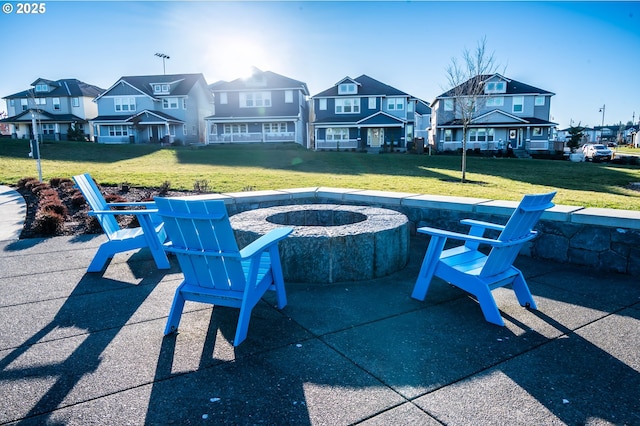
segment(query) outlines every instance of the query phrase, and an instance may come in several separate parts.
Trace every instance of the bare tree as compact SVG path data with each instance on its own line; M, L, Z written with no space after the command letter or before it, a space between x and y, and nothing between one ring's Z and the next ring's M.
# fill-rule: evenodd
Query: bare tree
M462 61L454 57L446 70L448 84L450 89L447 93L448 98L453 98L455 118L462 126L462 159L461 170L462 174L461 181L466 182L467 139L468 129L474 117L476 110L480 108L484 99L485 87L485 80L498 72L499 67L496 63L493 53L489 54L486 49L486 37L482 37L474 51L465 48L462 55Z

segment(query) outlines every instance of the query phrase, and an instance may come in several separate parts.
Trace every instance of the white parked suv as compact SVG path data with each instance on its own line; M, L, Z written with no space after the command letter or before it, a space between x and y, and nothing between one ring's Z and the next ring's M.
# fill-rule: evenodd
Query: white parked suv
M613 152L603 144L587 144L582 147L585 159L585 160L598 161L612 161Z

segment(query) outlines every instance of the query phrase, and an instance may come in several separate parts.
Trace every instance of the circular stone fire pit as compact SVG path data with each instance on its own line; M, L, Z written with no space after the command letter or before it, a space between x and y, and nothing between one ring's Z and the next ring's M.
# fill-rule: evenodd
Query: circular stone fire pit
M243 247L275 228L283 226L292 227L295 231L279 244L284 277L287 282L328 283L371 279L384 276L402 269L408 261L409 247L409 228L407 216L393 210L363 206L334 205L330 204L309 204L265 208L248 211L234 215L230 218L239 246Z

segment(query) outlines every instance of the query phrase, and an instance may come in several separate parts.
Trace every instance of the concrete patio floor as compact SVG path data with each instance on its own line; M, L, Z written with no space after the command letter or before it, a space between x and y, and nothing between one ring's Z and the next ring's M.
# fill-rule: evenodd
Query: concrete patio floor
M0 367L0 423L85 425L234 424L308 425L383 424L429 425L640 424L640 284L637 277L608 274L520 256L516 263L523 271L540 309L532 312L520 307L508 288L494 291L507 325L503 328L486 323L476 302L459 290L441 281L435 282L424 303L409 297L428 240L424 236L412 238L410 265L395 274L375 280L327 285L287 283L289 306L278 312L270 295L254 309L247 340L235 350L231 344L237 318L236 310L187 302L178 336L162 337L173 293L182 278L174 258L170 271L157 271L148 251L117 255L103 274L84 273L104 236L82 236L0 242Z

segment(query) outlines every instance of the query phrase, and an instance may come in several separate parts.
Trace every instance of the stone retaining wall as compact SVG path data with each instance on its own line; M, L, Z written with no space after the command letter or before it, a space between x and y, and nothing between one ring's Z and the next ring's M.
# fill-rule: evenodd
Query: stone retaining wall
M557 205L545 212L535 229L539 231L539 236L522 249L522 254L534 257L579 265L586 265L598 270L640 275L640 211L634 211ZM367 205L397 210L409 218L412 235L419 226L430 226L466 232L466 228L459 224L459 219L472 218L504 224L518 203L511 201L379 191L321 187L317 188L301 188L271 191L260 191L205 195L201 197L224 199L230 215L252 209L282 205L321 203Z

